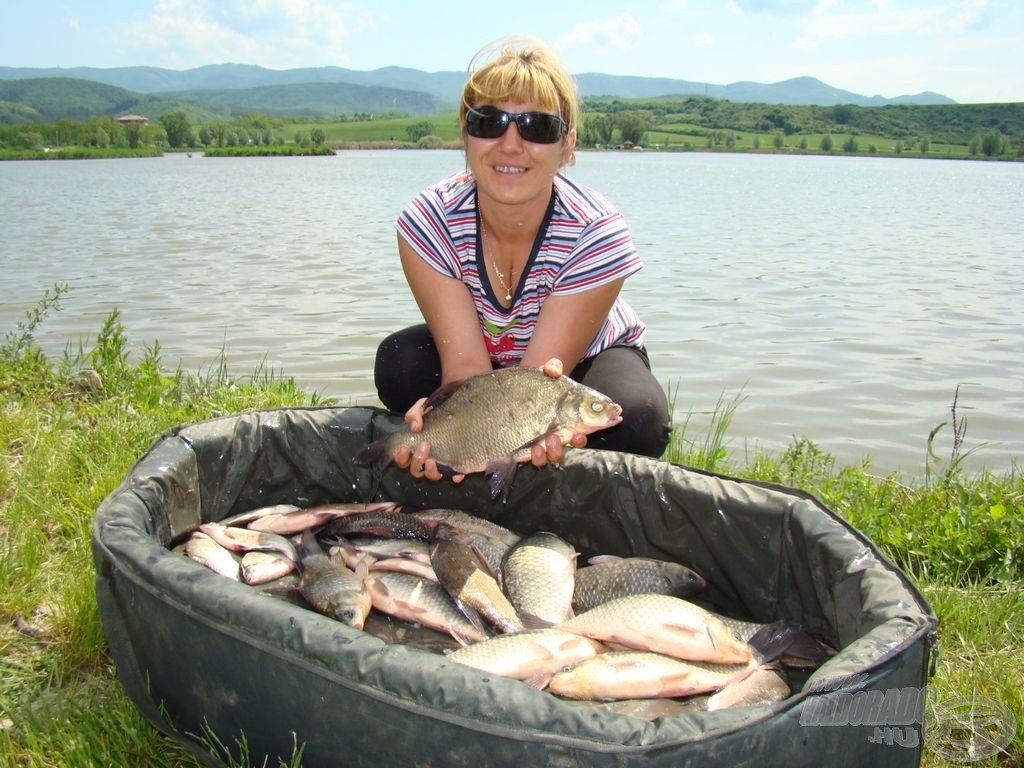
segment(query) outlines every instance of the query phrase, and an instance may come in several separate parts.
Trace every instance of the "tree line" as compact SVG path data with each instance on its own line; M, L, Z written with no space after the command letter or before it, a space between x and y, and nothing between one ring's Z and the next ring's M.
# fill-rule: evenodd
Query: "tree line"
M48 147L77 147L137 149L141 147L164 147L172 149L199 147L271 146L284 144L288 139L304 146L325 144L326 132L318 126L286 138L282 120L256 114L243 115L196 125L182 110L161 114L155 123L121 122L109 115L94 116L82 121L63 118L49 125L35 124L0 125L0 147L25 150L41 150Z

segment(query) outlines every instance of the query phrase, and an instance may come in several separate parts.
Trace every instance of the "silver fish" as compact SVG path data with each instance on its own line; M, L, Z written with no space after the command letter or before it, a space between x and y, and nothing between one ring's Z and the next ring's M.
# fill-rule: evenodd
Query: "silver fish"
M367 555L375 559L402 557L429 564L430 560L428 542L415 539L402 539L371 537L360 537L348 539L340 539L331 549L344 549L353 552Z
M604 647L599 643L579 635L550 628L524 631L516 634L502 635L454 651L446 655L449 659L487 672L524 681L540 689L546 686L551 677L562 668L592 657L603 651Z
M228 526L246 526L253 521L262 517L284 514L300 508L293 504L277 504L251 509L220 520L220 524Z
M559 624L556 628L585 635L594 639L638 650L652 651L691 661L746 664L754 657L747 643L736 637L719 616L683 599L658 594L641 594L614 599Z
M431 455L446 472L461 474L483 472L488 474L491 493L495 498L508 488L518 462L528 460L532 445L554 434L564 444L569 444L573 434L586 434L615 425L621 421L621 408L607 397L564 376L553 378L545 375L540 368L513 366L473 376L440 389L428 398L422 431L414 434L406 426L370 444L354 458L357 463L386 467L401 444L413 446L424 440L431 444Z
M575 560L578 554L572 545L553 533L541 532L522 539L509 550L502 565L503 587L517 613L526 628L548 627L564 621L572 615L572 602L574 587Z
M293 572L297 566L296 562L277 552L250 551L245 553L241 561L241 571L243 580L249 585L261 585L281 578Z
M198 531L193 533L183 545L182 550L185 555L221 575L237 581L241 578L240 564L242 559L236 554L218 543L208 535Z
M772 703L786 699L791 693L790 685L780 671L769 666L765 666L755 670L749 675L728 684L708 699L707 710L712 711L735 707Z
M364 621L372 606L371 597L365 585L366 573L364 568L361 573L355 572L323 553L303 556L301 563L302 573L299 590L305 600L317 611L358 629L362 629Z
M662 654L642 651L617 651L602 654L556 673L550 681L549 689L552 693L569 698L593 700L682 697L719 690L733 682L749 675L757 663L753 661L746 665L730 664L713 664L686 661Z
M521 535L487 519L457 509L435 508L415 510L411 514L421 518L438 522L444 522L461 531L480 534L501 541L509 546L513 545L522 538Z
M417 560L403 557L391 557L377 560L369 565L369 571L405 573L436 582L438 577L429 563L425 564Z
M372 512L394 511L400 506L393 502L329 504L306 508L296 508L267 514L253 520L246 525L249 529L285 535L291 535L305 530L319 527L332 520L349 516Z
M682 598L691 597L706 588L706 582L701 576L685 566L674 562L642 557L621 557L602 555L588 559L589 565L576 569L573 605L575 612L581 613L611 599L628 595L650 593L664 594Z
M431 545L431 563L438 580L464 614L473 621L481 619L501 633L521 632L524 628L512 605L501 589L486 563L477 553L465 534L461 534L444 523L439 523L435 532L438 537Z
M479 642L487 638L487 634L468 620L458 609L446 591L435 582L404 573L383 572L370 574L365 581L372 600L373 607L380 612L409 623L427 626L447 634L463 645Z
M287 539L280 535L231 526L226 526L216 523L206 523L199 526L198 530L208 535L224 547L236 551L274 551L279 552L294 561L299 561L299 555L293 544Z

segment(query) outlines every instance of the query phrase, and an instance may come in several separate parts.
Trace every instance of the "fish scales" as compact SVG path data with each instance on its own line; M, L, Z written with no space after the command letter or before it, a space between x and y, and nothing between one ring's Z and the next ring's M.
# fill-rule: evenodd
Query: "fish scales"
M502 565L503 587L513 606L526 627L535 628L554 625L571 617L576 553L572 545L553 533L541 532L524 538L509 550Z
M513 606L501 589L496 579L463 534L440 524L437 529L445 538L436 539L431 545L431 562L438 581L451 596L460 610L472 619L479 616L499 633L513 633L522 631L524 627Z
M556 673L550 681L549 689L552 693L569 698L585 700L610 700L688 696L720 690L731 683L750 675L755 661L747 665L702 663L686 661L662 654L642 651L613 651L581 662L568 669Z
M634 649L658 652L686 660L722 663L748 663L753 656L750 646L738 638L718 616L683 599L658 594L641 594L614 599L559 624L556 628L579 633L600 641L614 643Z
M599 556L589 560L592 564L576 569L573 606L577 613L581 613L614 598L637 594L656 593L685 598L695 595L706 587L706 582L701 576L685 566L677 563L652 558Z
M548 628L523 631L515 634L497 636L483 642L473 644L449 653L446 658L483 671L528 682L538 688L543 688L553 674L564 667L594 656L603 651L604 647L599 642L571 633Z
M383 572L368 576L366 583L375 609L396 619L428 627L448 634L461 644L466 645L486 640L488 636L484 631L474 625L459 611L449 594L438 583L413 575L394 572Z
M300 592L313 608L323 614L338 620L360 630L373 603L364 583L364 574L358 574L321 552L303 557L301 564L303 574L299 586Z

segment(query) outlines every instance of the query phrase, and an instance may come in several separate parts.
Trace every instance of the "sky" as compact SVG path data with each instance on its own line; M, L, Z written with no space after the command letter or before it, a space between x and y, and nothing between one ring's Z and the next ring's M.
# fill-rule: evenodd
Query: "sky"
M395 65L429 71L465 71L475 52L504 35L530 35L551 43L572 72L667 77L723 85L739 81L769 83L810 75L832 86L866 96L892 97L935 91L962 103L1024 102L1024 3L1011 0L653 0L642 2L519 0L492 3L410 0L53 0L11 3L0 29L0 67L152 66L181 70L210 64L243 63L278 69L334 65L362 71Z

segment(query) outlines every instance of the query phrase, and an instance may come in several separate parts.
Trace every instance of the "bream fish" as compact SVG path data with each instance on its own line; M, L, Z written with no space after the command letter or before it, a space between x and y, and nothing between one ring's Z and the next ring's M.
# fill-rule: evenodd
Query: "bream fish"
M432 455L442 470L452 474L487 473L492 496L496 497L506 491L515 472L516 462L528 460L532 445L554 434L566 445L575 433L586 434L615 425L621 421L621 407L602 394L563 376L551 378L539 368L514 366L473 376L440 389L427 400L422 432L413 433L405 426L370 444L355 457L356 463L373 465L381 469L389 464L399 446L429 441Z
M563 668L593 657L605 650L600 643L576 634L549 628L524 631L516 634L502 635L453 651L446 658L491 673L524 681L540 689L546 686L552 675Z
M487 634L468 620L458 609L446 591L435 582L412 575L394 572L379 572L369 574L366 584L375 609L396 619L428 627L446 633L464 646L487 639Z
M750 646L738 638L719 616L683 599L658 594L641 594L614 599L559 624L556 628L581 634L600 641L638 650L654 651L685 660L732 664L746 664L754 657Z
M590 564L576 569L573 599L573 608L577 613L581 613L614 598L637 594L654 593L686 598L693 596L706 588L706 582L699 574L681 564L657 559L641 557L621 557L602 555L588 559Z
M719 690L733 682L751 674L757 663L753 661L745 665L735 664L714 664L686 661L658 653L639 651L614 651L581 662L568 669L560 671L552 677L548 688L552 693L569 698L591 700L608 700L689 696Z
M500 587L489 567L469 541L468 536L457 531L444 523L439 523L435 532L435 539L430 548L431 562L439 583L446 590L460 610L473 622L484 621L501 634L521 632L524 627L514 608Z
M548 627L564 621L572 615L572 601L574 589L575 560L578 554L573 546L557 535L547 532L540 532L522 539L509 550L502 566L502 587L526 628Z

